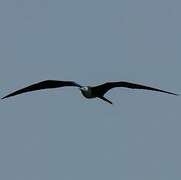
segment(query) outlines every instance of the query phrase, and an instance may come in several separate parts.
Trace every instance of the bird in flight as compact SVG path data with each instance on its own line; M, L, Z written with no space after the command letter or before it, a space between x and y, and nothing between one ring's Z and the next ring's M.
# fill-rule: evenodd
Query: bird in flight
M71 86L78 87L84 97L89 99L94 98L99 98L107 102L108 103L113 104L111 101L104 97L104 96L109 90L113 88L120 87L135 89L139 89L155 91L169 94L178 96L177 95L179 94L177 94L163 90L147 86L139 84L132 83L123 81L115 82L107 82L103 84L96 86L82 86L72 81L64 81L50 80L47 80L34 84L31 85L16 91L2 98L3 99L13 96L15 96L24 93L34 91L45 89L57 88Z

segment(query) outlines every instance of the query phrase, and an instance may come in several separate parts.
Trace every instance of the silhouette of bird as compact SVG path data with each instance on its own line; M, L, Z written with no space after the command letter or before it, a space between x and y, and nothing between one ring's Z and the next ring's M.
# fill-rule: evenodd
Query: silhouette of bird
M178 96L177 95L179 94L177 94L163 90L147 86L139 84L132 83L123 81L115 82L107 82L103 84L96 86L82 86L72 81L64 81L50 80L47 80L37 83L16 91L2 98L3 99L13 96L15 96L24 93L39 90L45 89L58 88L62 87L71 86L78 87L84 97L89 99L92 98L99 98L111 104L113 104L111 101L104 97L104 96L109 90L113 88L120 87L135 89L139 89L155 91L169 94Z

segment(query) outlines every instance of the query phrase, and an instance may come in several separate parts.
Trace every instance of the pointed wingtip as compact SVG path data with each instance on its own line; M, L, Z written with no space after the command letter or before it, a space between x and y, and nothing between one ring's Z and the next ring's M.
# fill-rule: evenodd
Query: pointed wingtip
M161 91L167 93L171 95L179 96L181 94L178 94L166 91Z
M11 96L12 95L7 95L1 98L3 100Z
M7 96L3 97L0 99L3 100L7 98Z
M172 93L170 93L171 95L180 96L180 94Z

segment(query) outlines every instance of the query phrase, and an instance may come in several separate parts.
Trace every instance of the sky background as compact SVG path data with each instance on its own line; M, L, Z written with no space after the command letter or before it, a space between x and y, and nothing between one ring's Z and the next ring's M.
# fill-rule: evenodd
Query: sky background
M14 97L0 102L0 179L7 180L94 180L146 180L181 180L181 129L181 98L165 94L139 90L134 90L119 88L110 91L105 95L114 102L112 106L98 99L88 100L82 97L76 88L64 88L58 89L41 91ZM123 80L148 85L181 94L180 72L181 62L181 10L181 0L97 0L0 0L0 96L2 97L13 91L23 87L46 79L63 80L74 80L83 85L97 85L109 81L118 81Z

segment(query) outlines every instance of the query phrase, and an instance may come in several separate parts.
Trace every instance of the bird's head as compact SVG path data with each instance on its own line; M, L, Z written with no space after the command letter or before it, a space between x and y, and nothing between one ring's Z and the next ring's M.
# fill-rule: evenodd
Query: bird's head
M89 87L85 86L84 86L80 88L80 90L85 92L88 91L89 91Z

